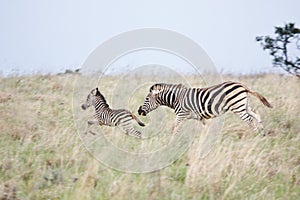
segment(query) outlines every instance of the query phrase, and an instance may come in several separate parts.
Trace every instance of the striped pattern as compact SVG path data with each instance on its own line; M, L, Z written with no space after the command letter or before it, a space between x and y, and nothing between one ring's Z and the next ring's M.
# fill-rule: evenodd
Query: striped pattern
M151 86L149 93L146 98L144 104L139 109L139 114L144 116L155 109L160 106L167 106L175 110L177 116L175 129L177 130L186 119L195 119L200 121L205 125L205 120L219 116L230 110L236 114L251 127L256 130L262 130L263 128L261 121L260 116L252 111L248 103L250 93L255 96L266 106L271 107L270 103L260 94L251 90L240 83L234 82L223 82L225 83L206 88L188 88L180 84L176 85L172 84L166 84L162 83Z
M126 132L126 134L129 134L133 136L141 137L141 132L138 131L134 129L132 121L134 119L140 126L144 126L144 124L134 115L129 111L125 109L111 109L107 103L103 95L99 92L98 88L96 88L91 91L87 97L86 103L81 106L84 110L91 106L95 106L95 115L96 121L88 121L88 127L91 125L95 124L111 126L118 126Z

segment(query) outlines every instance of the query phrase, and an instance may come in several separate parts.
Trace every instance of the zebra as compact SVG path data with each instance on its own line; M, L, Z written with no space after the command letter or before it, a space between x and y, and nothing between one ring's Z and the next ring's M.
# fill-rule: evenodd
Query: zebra
M161 106L166 106L175 110L176 118L176 123L173 132L177 133L183 124L188 119L195 119L202 122L205 126L205 121L208 119L217 117L225 113L229 110L236 114L251 127L256 131L263 131L263 126L259 115L252 111L248 103L249 98L248 94L251 94L255 96L267 107L272 108L271 104L266 99L266 98L242 84L237 82L228 81L220 84L205 88L188 88L181 84L171 84L161 83L155 84L150 87L149 93L146 97L144 103L139 107L138 111L139 115L145 116L150 112ZM255 124L254 120L256 121L257 125Z
M141 132L137 130L134 129L132 121L133 119L141 126L145 126L143 122L142 122L133 114L129 111L125 109L111 109L107 103L105 98L100 92L97 87L88 94L86 101L81 107L84 110L91 106L95 106L95 112L94 116L97 120L89 121L88 122L88 130L91 125L95 124L110 126L118 126L125 131L127 135L129 134L133 136L135 136L141 138ZM93 135L94 133L90 131Z

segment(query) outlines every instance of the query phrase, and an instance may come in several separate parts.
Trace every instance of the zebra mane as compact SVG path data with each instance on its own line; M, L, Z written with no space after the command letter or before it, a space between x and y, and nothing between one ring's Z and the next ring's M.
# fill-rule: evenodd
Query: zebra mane
M105 97L102 95L98 89L99 88L96 88L96 92L95 96L96 96L101 99L102 102L108 106L109 106L106 101Z
M151 92L156 89L163 89L172 87L176 86L174 87L187 88L182 84L172 84L162 83L159 83L152 85L149 90L149 92Z

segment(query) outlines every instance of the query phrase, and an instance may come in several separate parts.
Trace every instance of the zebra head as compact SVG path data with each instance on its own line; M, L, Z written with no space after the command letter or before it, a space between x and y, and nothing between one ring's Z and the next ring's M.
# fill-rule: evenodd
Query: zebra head
M150 112L154 110L162 104L159 101L159 97L158 99L159 93L161 93L163 90L163 88L161 84L154 84L150 89L149 93L146 97L144 103L139 107L138 112L139 115L145 116Z
M84 110L91 106L95 104L95 98L96 96L100 96L101 95L98 89L99 88L96 88L92 90L91 91L88 95L85 103L83 104L82 104L81 108Z

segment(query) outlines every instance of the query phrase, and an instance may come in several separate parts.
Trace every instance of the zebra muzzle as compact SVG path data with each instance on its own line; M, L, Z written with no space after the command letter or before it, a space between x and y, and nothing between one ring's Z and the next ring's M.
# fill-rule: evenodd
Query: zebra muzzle
M141 106L138 111L138 114L144 116L146 116L146 112L143 110L142 110Z

